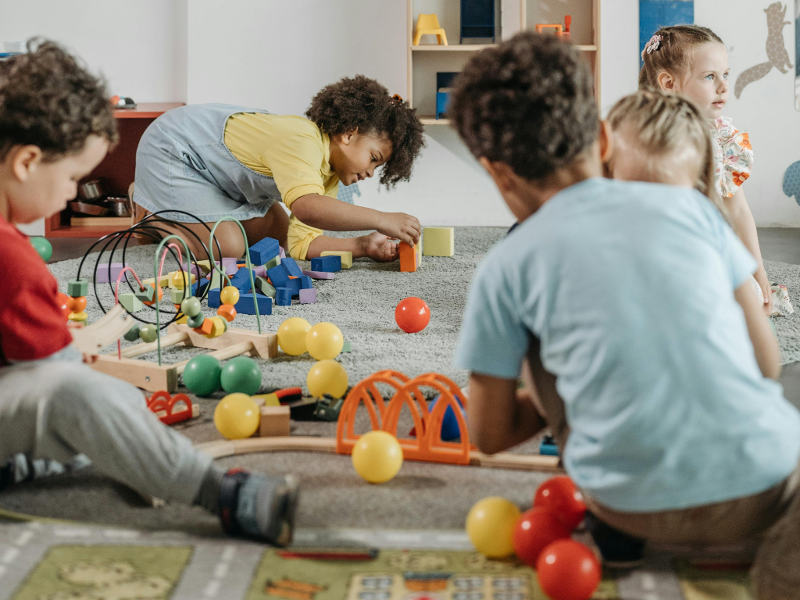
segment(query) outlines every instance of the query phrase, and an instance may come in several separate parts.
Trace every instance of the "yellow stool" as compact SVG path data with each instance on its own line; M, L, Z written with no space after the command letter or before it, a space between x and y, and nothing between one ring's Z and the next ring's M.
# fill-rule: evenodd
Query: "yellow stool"
M439 23L437 14L433 13L431 14L419 14L417 20L415 28L415 32L412 44L418 46L422 35L436 35L438 44L444 45L448 45L445 31Z

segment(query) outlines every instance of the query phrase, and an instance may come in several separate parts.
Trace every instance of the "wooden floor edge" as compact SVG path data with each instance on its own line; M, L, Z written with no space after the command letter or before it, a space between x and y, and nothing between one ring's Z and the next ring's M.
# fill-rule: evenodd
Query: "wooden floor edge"
M197 444L195 448L216 459L236 455L261 452L292 451L303 451L336 453L336 439L305 436L285 436L283 437L249 438L242 440L221 440ZM558 457L550 456L501 453L489 456L473 450L470 456L470 465L483 467L552 472L563 472Z

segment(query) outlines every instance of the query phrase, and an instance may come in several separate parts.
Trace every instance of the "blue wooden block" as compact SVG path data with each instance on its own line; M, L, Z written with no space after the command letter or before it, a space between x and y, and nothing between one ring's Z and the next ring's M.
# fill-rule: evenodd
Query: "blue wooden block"
M311 259L311 270L314 271L336 272L341 271L341 256L335 255L330 255Z
M191 294L198 297L202 296L206 288L210 285L210 281L207 279L200 279L195 282L191 284Z
M297 264L294 259L290 257L287 257L281 260L281 265L283 265L290 276L299 277L303 275L302 270Z
M250 277L250 271L245 267L241 267L231 278L231 284L241 292L252 292ZM254 281L256 276L254 272Z
M207 298L207 303L210 308L219 308L221 305L220 294L221 288L210 288Z
M302 289L306 289L313 288L313 281L311 277L307 275L302 275L298 278L301 282L300 287Z
M300 288L301 289L302 280L299 278L290 278L285 286L282 286L292 290L292 297L298 297Z
M277 287L276 290L275 304L281 306L287 306L291 305L293 293L293 291L291 288L283 287Z
M273 285L275 288L286 287L289 280L289 273L282 263L272 268L267 270L267 274Z
M272 298L259 294L241 293L238 301L235 306L237 313L253 315L255 314L255 305L257 304L260 315L268 315L272 314Z
M270 261L274 257L279 255L280 249L279 242L275 239L269 237L265 237L249 247L249 249L251 262L256 265L263 265Z

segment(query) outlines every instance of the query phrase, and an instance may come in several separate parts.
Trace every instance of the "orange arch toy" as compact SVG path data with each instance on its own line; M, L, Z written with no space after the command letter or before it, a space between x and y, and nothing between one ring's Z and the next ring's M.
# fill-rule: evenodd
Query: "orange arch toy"
M336 451L342 454L350 454L358 438L354 429L356 413L362 403L366 407L373 430L383 430L395 436L403 449L404 459L466 465L470 463L470 445L468 432L461 408L467 409L467 401L456 384L443 375L434 373L423 374L411 379L401 373L386 369L364 379L351 389L342 406L337 426ZM442 422L448 406L453 408L460 434L460 442L449 442L441 439ZM397 430L400 414L404 406L409 408L417 434L415 438L397 436ZM420 388L432 388L439 393L439 399L431 412ZM396 390L387 404L377 387L378 383L387 384ZM462 404L458 406L457 395Z

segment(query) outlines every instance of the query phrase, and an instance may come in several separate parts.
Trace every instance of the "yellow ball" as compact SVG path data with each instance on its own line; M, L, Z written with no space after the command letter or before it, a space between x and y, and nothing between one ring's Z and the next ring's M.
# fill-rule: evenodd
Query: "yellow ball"
M311 328L310 323L305 319L298 317L292 317L284 321L279 327L277 333L277 337L278 343L284 353L294 356L298 356L306 352L306 334Z
M384 431L377 430L366 433L360 437L353 448L352 455L352 463L357 473L369 483L382 483L390 480L396 475L403 463L403 454L401 446L394 436Z
M318 360L332 359L337 357L343 348L344 340L343 336L339 328L335 324L328 322L320 322L315 325L307 332L305 342L307 350L311 356Z
M238 289L234 286L229 285L224 287L220 292L220 300L221 304L227 304L234 305L238 302L240 294Z
M311 396L319 398L326 394L337 398L341 398L347 390L348 380L347 372L341 364L331 359L319 361L312 366L307 375L306 383Z
M221 399L214 411L214 423L219 432L228 439L241 439L251 437L260 426L260 410L256 403L249 395L242 393L231 393Z
M466 521L466 531L472 543L479 552L490 558L501 558L509 556L514 553L513 540L513 534L515 525L520 515L520 511L517 506L505 498L495 496L485 498L474 504L468 514Z

